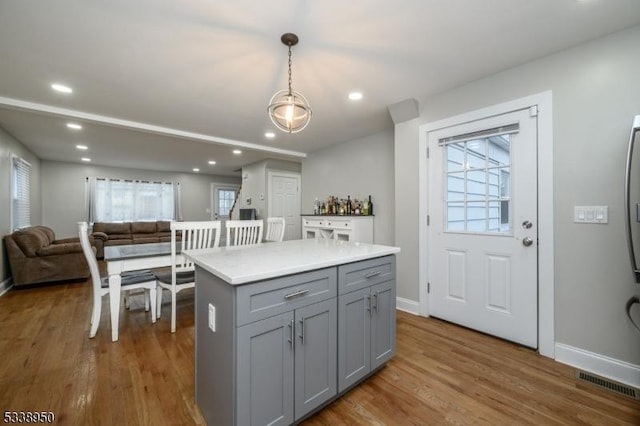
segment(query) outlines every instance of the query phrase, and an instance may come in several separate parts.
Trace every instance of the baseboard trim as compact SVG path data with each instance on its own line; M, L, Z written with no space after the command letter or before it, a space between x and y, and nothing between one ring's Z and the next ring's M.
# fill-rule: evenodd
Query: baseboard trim
M12 278L10 277L1 282L0 283L0 296L4 295L12 286Z
M396 309L415 315L419 315L419 302L399 297L396 297Z
M622 361L582 349L559 343L555 343L555 360L568 365L636 388L640 388L640 366Z

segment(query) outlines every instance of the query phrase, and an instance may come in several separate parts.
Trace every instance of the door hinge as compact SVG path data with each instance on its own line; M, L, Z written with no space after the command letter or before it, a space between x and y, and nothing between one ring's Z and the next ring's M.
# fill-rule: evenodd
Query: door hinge
M427 156L427 160L430 156L430 150L428 146L426 152Z
M430 226L430 215L427 215L427 226Z
M428 282L427 285L427 293L430 294L430 282Z
M538 107L539 106L535 105L529 108L530 117L537 117L538 113Z

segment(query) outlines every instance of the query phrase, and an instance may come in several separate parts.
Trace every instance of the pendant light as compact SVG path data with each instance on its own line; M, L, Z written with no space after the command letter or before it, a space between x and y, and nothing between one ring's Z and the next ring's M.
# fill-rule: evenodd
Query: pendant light
M297 44L299 40L297 35L290 33L286 33L281 36L282 43L288 46L288 89L281 90L274 94L269 103L268 110L269 117L276 127L281 130L290 133L296 133L301 131L309 124L312 112L309 103L303 95L296 91L292 90L292 74L291 67L292 63L291 56L291 47Z

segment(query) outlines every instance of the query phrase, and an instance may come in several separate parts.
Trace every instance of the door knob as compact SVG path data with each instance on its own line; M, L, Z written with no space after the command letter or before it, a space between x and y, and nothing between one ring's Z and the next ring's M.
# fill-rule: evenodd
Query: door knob
M528 247L532 245L533 244L533 240L529 237L525 237L524 239L523 237L522 244L526 247Z

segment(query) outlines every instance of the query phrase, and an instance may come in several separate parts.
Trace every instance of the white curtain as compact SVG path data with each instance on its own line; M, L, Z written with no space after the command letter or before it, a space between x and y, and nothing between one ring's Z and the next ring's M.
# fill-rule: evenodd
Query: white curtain
M173 220L181 219L179 184L159 182L97 178L87 178L87 200L88 218L91 223L98 221L111 222Z

